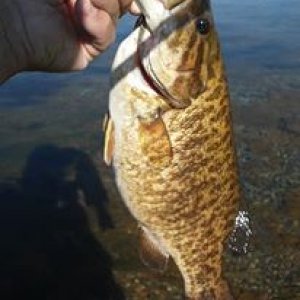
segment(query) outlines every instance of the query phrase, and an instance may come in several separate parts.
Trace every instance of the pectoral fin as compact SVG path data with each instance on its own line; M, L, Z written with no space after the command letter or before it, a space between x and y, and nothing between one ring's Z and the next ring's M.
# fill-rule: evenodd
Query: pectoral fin
M149 230L143 227L140 228L139 237L140 247L139 251L140 257L143 263L148 267L159 271L163 271L166 269L168 261L169 255L163 248L158 241Z
M114 125L112 120L106 115L103 125L103 127L105 131L105 136L104 145L103 158L105 162L108 166L111 165L113 155L114 145Z
M168 133L165 125L163 120L160 116L150 121L146 121L139 117L139 142L143 153L153 165L159 167L163 167L169 165L172 159L172 148Z

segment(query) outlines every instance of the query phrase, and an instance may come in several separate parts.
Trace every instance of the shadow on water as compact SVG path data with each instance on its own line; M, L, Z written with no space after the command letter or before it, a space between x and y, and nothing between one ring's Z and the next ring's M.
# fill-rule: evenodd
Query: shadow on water
M1 221L0 234L1 238L0 259L0 299L83 299L87 300L102 299L125 299L119 286L115 281L111 270L112 261L110 256L92 234L91 225L100 229L111 228L113 224L106 207L107 198L96 169L87 155L80 151L70 148L59 148L49 145L37 147L29 157L23 173L23 178L17 183L0 183L0 201ZM99 218L94 216L95 220L100 220L99 225L92 221L88 211L91 206L98 212Z

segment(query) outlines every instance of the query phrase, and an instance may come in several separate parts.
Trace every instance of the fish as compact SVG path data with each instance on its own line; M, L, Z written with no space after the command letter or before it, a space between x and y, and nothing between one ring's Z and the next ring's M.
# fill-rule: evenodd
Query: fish
M230 233L234 228L241 196L233 134L229 92L219 40L209 0L135 0L142 13L136 27L120 45L112 65L112 75L109 99L109 115L105 124L104 161L109 165L113 165L116 183L122 198L137 223L139 230L139 254L143 262L152 269L164 271L170 258L175 262L183 278L185 299L196 300L223 300L234 299L223 273L222 262L225 244Z

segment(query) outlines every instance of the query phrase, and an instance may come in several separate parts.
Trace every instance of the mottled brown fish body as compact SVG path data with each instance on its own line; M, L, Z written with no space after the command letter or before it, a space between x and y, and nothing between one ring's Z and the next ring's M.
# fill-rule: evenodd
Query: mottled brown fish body
M167 104L162 96L150 92L146 89L141 89L128 77L121 80L114 88L111 94L110 106L112 121L114 125L114 142L113 159L118 187L127 206L142 228L146 230L163 256L171 255L184 278L186 298L196 300L226 300L232 298L226 282L222 277L222 258L224 243L233 226L239 203L239 189L232 136L228 89L217 37L214 30L209 37L209 56L205 62L207 68L203 68L203 59L199 64L196 75L205 79L205 89L199 91L186 108L176 109ZM122 46L120 51L124 51L136 41L138 34ZM135 67L136 62L133 58L130 66ZM200 42L199 47L205 47Z
M154 167L149 163L140 150L138 135L127 134L128 131L132 132L132 128L124 128L122 146L115 159L116 176L122 193L128 200L130 210L140 223L157 235L175 261L183 275L187 294L197 299L201 299L201 293L216 293L219 289L223 290L224 283L221 278L221 258L223 251L223 244L227 236L232 229L237 210L239 196L234 153L232 142L227 92L225 82L219 81L214 90L204 95L184 111L171 111L166 113L163 118L170 136L173 153L172 163L163 169ZM213 299L228 299L217 295Z

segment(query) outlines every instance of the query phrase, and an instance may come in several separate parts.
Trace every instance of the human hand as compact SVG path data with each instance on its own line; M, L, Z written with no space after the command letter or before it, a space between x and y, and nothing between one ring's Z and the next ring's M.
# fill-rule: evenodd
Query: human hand
M55 72L63 71L80 70L85 68L93 59L104 51L114 40L118 18L127 11L137 14L137 7L133 4L132 0L1 0L0 9L0 24L5 30L4 42L0 35L0 48L6 48L0 52L0 69L4 63L6 68L9 67L7 61L9 59L12 71L5 71L6 77L11 76L7 73L14 73L25 70L35 70Z

